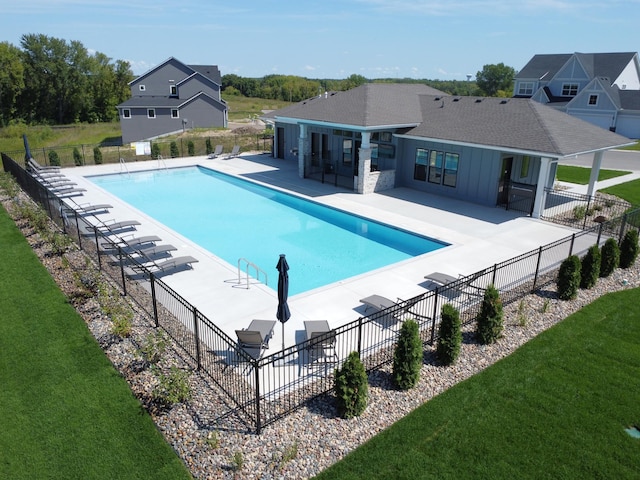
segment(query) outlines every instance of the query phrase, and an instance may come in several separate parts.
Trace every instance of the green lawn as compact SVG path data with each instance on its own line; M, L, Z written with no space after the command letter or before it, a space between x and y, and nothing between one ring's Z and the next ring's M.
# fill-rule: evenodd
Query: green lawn
M79 316L63 295L5 211L0 206L0 313L0 464L0 479L39 479L44 478L67 479L186 479L191 477L181 460L164 440L151 419L132 394L126 382L113 367Z
M558 181L568 182L571 183L585 185L589 183L591 169L586 167L563 165L558 165L556 177ZM602 181L631 173L629 171L624 171L601 169L598 177L598 181Z
M602 192L611 194L617 196L626 200L633 205L640 205L640 180L634 180L600 190Z
M640 288L604 296L526 344L510 356L431 400L316 477L320 479L416 479L421 478L454 479L542 479L580 479L587 478L616 479L640 479L640 439L634 439L623 430L640 422Z

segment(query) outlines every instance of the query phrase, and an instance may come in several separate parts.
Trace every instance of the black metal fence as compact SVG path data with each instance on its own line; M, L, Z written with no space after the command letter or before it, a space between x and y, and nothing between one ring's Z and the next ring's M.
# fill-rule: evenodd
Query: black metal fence
M66 202L52 194L8 156L2 153L4 169L14 176L27 194L40 204L49 215L114 282L145 311L155 326L164 329L191 359L192 367L210 378L224 394L229 409L217 413L216 422L234 414L250 428L258 432L319 396L332 391L335 371L353 350L359 353L367 371L371 371L391 362L401 323L404 319L413 318L418 322L424 344L433 344L436 340L441 308L447 302L459 310L463 323L473 322L478 314L485 290L491 284L499 290L503 304L509 304L554 282L561 262L570 254L582 255L594 244L600 245L610 237L622 238L625 232L640 222L640 209L625 213L622 217L604 221L565 238L454 281L444 286L436 286L413 298L397 300L392 307L370 313L331 331L331 343L324 337L309 339L270 355L254 360L231 338L195 307L143 266L112 237L101 232L70 202Z

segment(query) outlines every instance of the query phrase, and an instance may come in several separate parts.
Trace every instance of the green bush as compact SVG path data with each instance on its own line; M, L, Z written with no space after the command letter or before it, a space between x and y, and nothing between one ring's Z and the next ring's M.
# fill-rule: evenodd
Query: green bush
M560 267L557 279L557 285L558 297L562 300L570 300L576 298L581 281L581 263L579 258L575 255L571 255L563 261Z
M501 336L503 328L503 306L498 291L493 285L489 285L485 291L479 314L477 318L477 324L476 335L479 343L484 344L494 343Z
M184 402L188 400L192 397L192 391L189 383L190 371L180 369L172 365L168 374L163 373L156 368L152 370L157 379L158 383L151 394L156 400L165 405L171 405Z
M94 163L97 165L102 164L103 162L102 152L101 151L99 147L94 147L93 152Z
M52 166L60 166L60 159L56 151L52 150L48 152L48 156L49 164Z
M151 153L152 159L159 159L161 156L161 149L160 144L156 143L153 143L151 149Z
M624 236L620 245L620 259L619 266L624 269L630 268L636 261L639 251L639 239L638 230L634 229L628 230Z
M397 387L402 390L407 390L415 386L419 379L423 356L422 349L422 343L419 332L419 327L416 321L411 319L403 322L399 335L398 341L395 347L393 363L393 378Z
M82 156L80 152L77 147L74 147L73 152L73 158L75 166L82 166L83 162L82 160Z
M598 244L594 244L589 249L581 262L581 275L580 288L589 289L595 286L600 274L601 254Z
M168 342L166 336L160 329L154 332L147 335L138 350L139 355L143 358L146 363L151 364L157 364L168 347Z
M175 158L180 156L180 153L176 142L174 141L173 140L170 144L170 154L171 158Z
M206 155L213 153L214 149L213 151L211 140L210 138L207 138L205 142L205 147Z
M364 366L360 360L358 352L355 351L350 353L346 361L341 369L336 369L334 390L336 395L336 399L338 414L344 418L350 418L361 415L366 408L368 400L368 381Z
M445 365L450 365L457 359L460 353L462 338L460 316L458 310L449 304L444 304L441 310L441 319L438 332L438 340L436 348L436 354L439 361Z
M187 147L188 155L190 156L194 156L195 154L195 146L193 141L189 140L187 143Z
M619 266L620 260L620 249L617 242L614 238L608 238L602 248L602 254L600 272L601 277L605 278L612 274L615 269Z

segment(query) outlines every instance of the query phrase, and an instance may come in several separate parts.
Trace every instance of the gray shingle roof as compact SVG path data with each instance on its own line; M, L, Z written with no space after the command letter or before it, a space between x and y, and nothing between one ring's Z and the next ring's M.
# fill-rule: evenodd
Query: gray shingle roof
M640 90L617 90L620 100L620 105L623 109L628 110L633 110L640 111Z
M622 52L618 53L585 53L563 54L544 54L536 55L520 70L516 76L517 79L539 79L550 80L571 57L575 55L585 69L590 79L598 76L612 79L616 79L633 58L635 54L634 52Z
M516 74L516 79L534 79L538 80L543 79L549 81L565 63L571 58L572 54L537 54Z
M198 72L212 81L218 85L222 85L221 74L217 65L188 65L188 67Z
M444 93L423 84L398 84L368 83L347 91L331 92L295 104L273 112L265 117L270 118L291 118L349 126L368 127L399 125L416 125L421 122L422 116L417 99L420 94L446 95Z
M450 97L421 96L420 103L425 120L418 126L410 130L406 135L440 140L521 150L562 157L619 146L630 143L629 139L581 120L529 99L514 98Z

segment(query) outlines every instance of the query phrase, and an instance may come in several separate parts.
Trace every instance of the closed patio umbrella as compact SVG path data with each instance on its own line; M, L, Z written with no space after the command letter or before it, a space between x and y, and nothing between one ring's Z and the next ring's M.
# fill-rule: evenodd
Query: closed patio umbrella
M282 325L282 349L284 350L285 346L284 337L284 323L287 322L290 317L290 311L287 303L289 284L288 273L289 267L284 254L280 254L280 257L276 267L279 273L278 280L278 304L276 316L278 321L280 321Z

